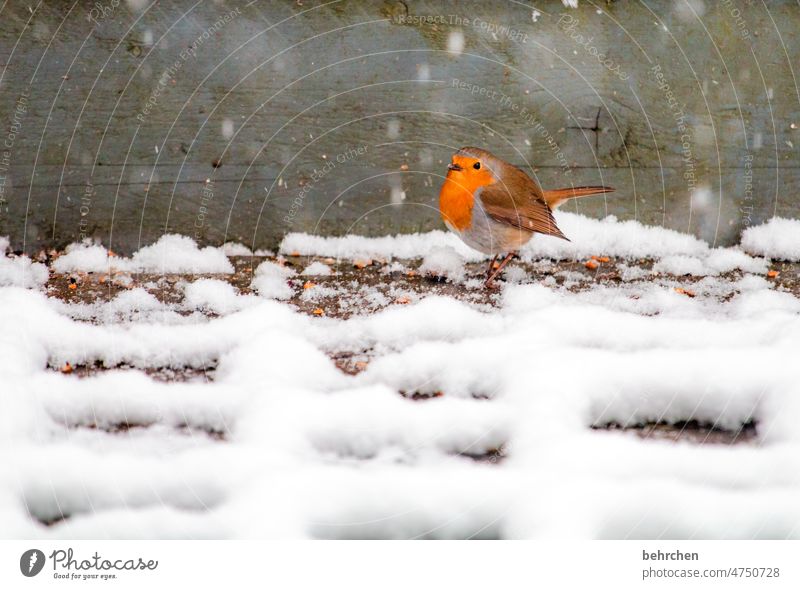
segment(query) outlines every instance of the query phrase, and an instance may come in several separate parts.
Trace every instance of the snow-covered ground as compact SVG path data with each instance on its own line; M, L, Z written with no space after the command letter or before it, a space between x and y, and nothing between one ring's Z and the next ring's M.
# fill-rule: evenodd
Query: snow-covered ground
M574 260L593 268L613 264L620 279L600 282L576 272L535 281L513 264L499 293L484 295L480 278L463 264L483 259L444 232L389 238L287 236L280 250L285 255L321 256L303 268L292 268L274 256L259 258L248 290L221 279L235 270L227 256L248 253L241 245L200 249L186 237L170 236L128 258L112 255L100 245L76 244L51 264L63 279L90 271L122 290L107 301L69 302L47 294L48 268L24 257L0 256L0 530L5 538L222 538L235 537L320 538L664 538L800 538L800 300L768 274L774 260L800 260L800 221L777 220L747 231L740 248L714 249L692 237L665 230L562 213L558 223L573 242L537 237L521 256L541 271L558 260ZM731 430L756 422L756 443L704 445L649 440L590 427L692 420ZM336 277L342 259L361 268L377 258L382 264L367 267L388 287L347 291L322 284ZM390 290L393 275L415 274L444 276L463 297ZM129 279L132 272L181 274L178 300L161 300ZM302 312L293 302L352 297L347 318ZM352 375L339 369L333 357L362 354L364 362ZM165 382L147 373L188 368L192 378ZM71 375L67 367L98 366L90 377ZM680 287L684 274L692 277L691 290Z

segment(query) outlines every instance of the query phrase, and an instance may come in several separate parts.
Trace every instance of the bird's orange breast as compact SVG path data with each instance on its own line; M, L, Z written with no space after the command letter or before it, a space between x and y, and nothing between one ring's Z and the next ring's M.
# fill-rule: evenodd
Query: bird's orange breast
M463 231L471 226L472 213L476 191L485 184L485 180L473 178L461 171L454 171L450 170L440 192L439 205L441 217L446 224L459 231Z

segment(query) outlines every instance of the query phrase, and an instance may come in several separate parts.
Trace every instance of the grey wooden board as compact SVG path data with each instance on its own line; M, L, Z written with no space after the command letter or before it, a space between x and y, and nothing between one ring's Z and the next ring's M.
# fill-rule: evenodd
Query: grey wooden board
M796 2L691 2L582 2L576 11L556 2L307 2L122 2L76 3L51 0L39 5L10 0L0 15L0 117L1 235L10 235L14 248L30 251L91 236L124 253L155 240L166 231L183 233L212 244L234 239L256 247L274 247L287 231L373 235L440 228L436 199L449 154L461 145L481 145L536 175L545 187L603 182L617 187L617 193L570 204L571 209L596 217L611 215L694 233L716 244L735 243L742 228L775 215L797 217L800 212L800 93L798 83L800 9ZM22 96L25 113L15 112ZM13 126L11 146L3 145Z

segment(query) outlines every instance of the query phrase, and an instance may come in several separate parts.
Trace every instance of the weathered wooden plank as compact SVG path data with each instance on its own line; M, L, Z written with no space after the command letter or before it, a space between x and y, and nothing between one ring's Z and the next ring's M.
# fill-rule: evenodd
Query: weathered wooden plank
M129 4L91 6L52 1L32 15L26 3L8 2L0 20L0 63L6 63L0 88L0 115L5 135L18 126L11 147L1 154L0 232L28 250L92 235L125 252L157 237L166 229L186 233L209 243L234 238L259 247L271 247L289 230L375 233L437 228L436 195L450 151L465 144L478 144L517 164L532 169L546 186L603 181L619 189L609 198L582 201L580 211L593 215L611 214L689 231L721 244L733 242L741 228L774 215L799 216L800 94L796 85L800 7L786 0L759 7L730 2L708 3L699 18L669 2L589 4L570 11L557 2L530 4L495 2L455 5L445 2L343 2L330 5L273 1L194 3L181 1L132 9Z

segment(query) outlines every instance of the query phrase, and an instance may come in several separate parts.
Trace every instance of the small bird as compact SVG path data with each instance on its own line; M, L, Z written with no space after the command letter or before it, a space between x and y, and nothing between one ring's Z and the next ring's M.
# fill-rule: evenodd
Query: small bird
M464 146L453 155L439 198L440 213L445 225L471 247L483 253L494 256L487 271L486 287L494 288L494 280L522 246L530 240L534 233L540 233L568 240L557 226L551 211L566 201L573 198L611 192L614 188L603 186L586 186L543 191L536 181L519 168L506 162L483 149ZM507 254L498 267L494 268L497 258L503 253Z

